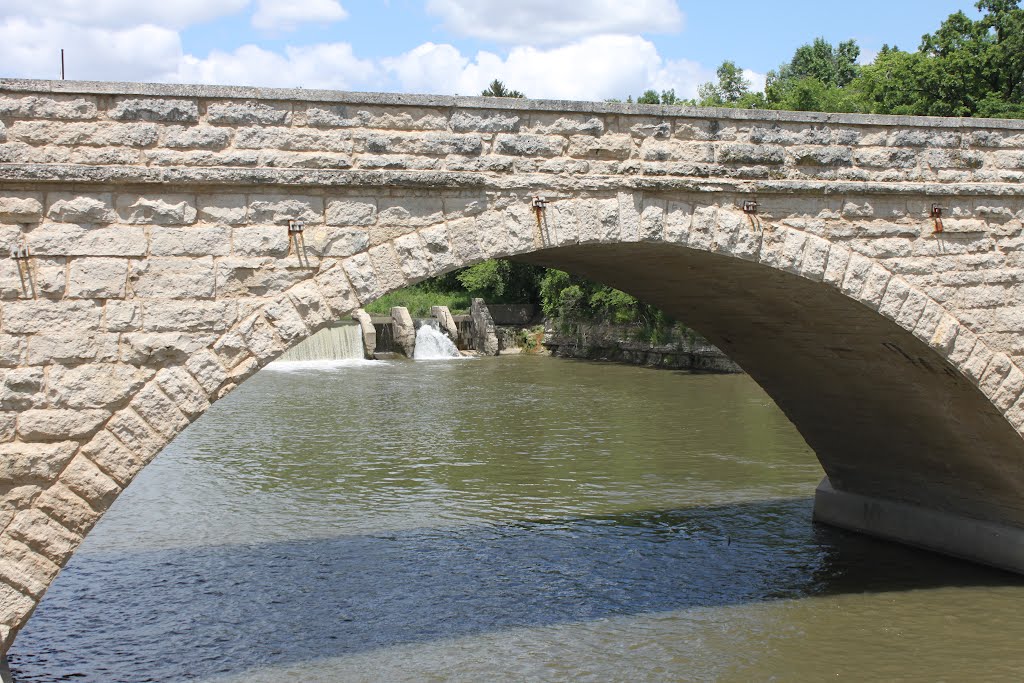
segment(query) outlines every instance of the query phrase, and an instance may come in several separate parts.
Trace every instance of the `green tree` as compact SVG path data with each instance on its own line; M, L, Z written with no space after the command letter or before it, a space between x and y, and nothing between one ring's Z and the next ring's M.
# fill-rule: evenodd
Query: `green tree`
M494 79L489 85L481 94L482 96L493 97L518 98L525 98L524 94L517 90L509 90L500 79Z
M717 82L709 82L702 84L698 87L698 95L700 106L734 106L742 100L750 95L751 82L743 76L743 71L734 62L726 60L716 69Z

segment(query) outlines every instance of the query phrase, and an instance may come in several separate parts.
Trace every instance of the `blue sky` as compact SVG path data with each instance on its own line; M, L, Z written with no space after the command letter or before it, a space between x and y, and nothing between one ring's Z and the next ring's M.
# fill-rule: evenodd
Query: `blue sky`
M980 16L970 0L861 0L855 4L800 0L774 2L737 0L716 3L679 0L435 0L77 0L0 0L0 76L49 78L59 74L59 48L67 49L68 78L237 84L317 88L475 94L495 76L537 98L600 99L671 87L689 97L725 58L737 62L756 86L800 45L820 35L833 42L854 38L868 58L886 42L911 50L950 13L963 9L970 17Z

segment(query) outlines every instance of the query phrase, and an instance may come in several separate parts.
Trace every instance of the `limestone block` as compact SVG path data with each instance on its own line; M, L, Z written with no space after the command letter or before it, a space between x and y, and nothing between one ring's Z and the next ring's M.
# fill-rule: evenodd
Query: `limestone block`
M421 229L419 234L429 254L431 271L431 275L437 275L455 268L459 262L456 254L448 238L448 229L446 224L440 224L435 226ZM472 219L461 219L468 222Z
M147 332L183 332L191 334L207 332L223 332L230 328L237 318L237 303L230 300L204 301L178 300L155 301L143 302L143 320Z
M286 227L275 225L262 225L258 226L235 227L232 232L232 245L234 254L242 256L264 256L283 257L288 255L290 248L290 238Z
M246 196L242 194L214 194L212 195L200 195L197 202L198 208L198 217L200 221L220 225L238 225L246 222L248 210L248 204Z
M411 282L415 282L425 278L431 273L429 252L418 233L410 233L396 238L393 242L404 277Z
M43 214L42 193L30 192L20 192L5 190L0 192L0 222L21 223L34 223L41 220Z
M0 482L9 484L46 483L54 481L76 452L79 444L73 441L65 441L57 443L10 443L0 444Z
M805 233L806 237L803 254L800 258L799 274L808 279L818 282L823 280L827 262L830 243L823 238Z
M576 243L578 239L579 229L577 220L575 202L566 200L560 201L549 201L542 225L542 237L544 246L562 246Z
M122 490L117 483L103 472L85 456L80 454L73 459L61 475L61 482L74 492L85 500L96 510L106 510Z
M138 302L132 301L108 300L104 304L103 324L102 328L110 332L121 332L132 331L140 329L142 323L141 306Z
M158 127L149 123L133 124L107 123L62 123L42 121L17 121L8 131L8 137L12 140L20 141L32 145L80 146L93 147L150 147L158 142Z
M107 112L109 118L120 121L192 122L198 121L198 106L195 100L171 99L131 98L120 98L114 107Z
M34 502L35 507L66 528L76 533L83 535L87 533L98 520L101 513L93 509L91 505L61 482L57 482L42 492Z
M28 362L32 365L44 365L54 363L63 363L104 362L113 360L117 357L118 333L99 333L89 330L58 328L30 337L28 345Z
M623 241L640 241L640 214L643 204L643 197L638 193L621 192L617 194L620 235Z
M567 144L566 138L559 136L548 136L519 134L515 135L499 134L495 137L494 150L496 154L515 156L542 157L552 157L561 156L565 151Z
M136 257L146 255L147 245L144 227L84 228L77 225L46 223L27 234L27 245L34 256L87 256Z
M956 132L947 132L935 130L903 128L888 133L886 139L887 146L896 147L906 146L913 147L961 147L961 135Z
M801 165L816 166L835 166L850 165L853 161L853 152L849 147L800 145L788 148L788 152L793 158L794 162Z
M486 255L479 242L476 220L472 218L467 218L448 221L446 228L446 237L450 239L451 251L454 257L454 263L461 265L468 265L485 259ZM431 246L430 236L438 234L430 229L419 231L432 254L432 258L436 261L436 255ZM445 244L449 243L446 238Z
M456 155L450 155L444 159L444 168L449 171L459 171L501 173L508 173L514 170L515 157L498 157L494 156L474 157L464 157Z
M56 408L113 410L125 403L153 374L152 370L111 363L82 365L72 367L54 366L50 369L46 389L46 397L52 407Z
M312 271L299 265L297 261L276 260L270 257L220 258L217 263L217 296L263 296L281 293L293 285L310 277Z
M639 240L644 241L663 241L664 237L667 201L645 197L642 202L642 208L639 225Z
M690 203L675 201L668 201L667 208L665 230L665 241L683 245L688 243L694 215L694 208Z
M231 101L227 102L214 102L209 104L207 108L206 120L210 123L220 125L286 125L290 123L292 114L290 105L284 104L274 105L265 103L248 101L248 102Z
M499 354L499 346L493 319L484 301L479 298L472 298L471 303L471 315L473 322L473 330L474 346L476 351L486 356L495 356Z
M395 343L404 355L409 358L414 358L416 335L416 330L411 317L407 308L403 307L392 307L390 313L393 326Z
M98 329L102 315L102 306L92 301L68 301L30 300L28 301L11 301L4 304L3 311L3 331L9 334L28 334L70 328Z
M204 349L191 353L184 366L207 394L214 392L227 379L227 373L214 352Z
M753 144L799 145L829 145L833 143L832 131L828 127L822 128L794 127L782 125L769 126L764 124L751 125L748 140Z
M582 200L577 203L577 216L579 223L579 243L611 242L617 240L619 235L618 202L617 198L604 199Z
M342 263L344 271L352 287L352 291L360 304L371 302L386 292L379 284L369 254L364 252L345 259Z
M7 142L6 125L0 120L0 143L4 143Z
M175 404L160 388L156 382L150 382L138 392L129 405L147 424L167 439L171 439L187 427L190 421L178 408Z
M1003 353L995 353L983 375L979 387L986 396L990 398L993 397L1014 366L1013 362Z
M385 292L394 291L408 285L402 272L400 262L392 244L389 242L373 248L367 252L372 263L378 285Z
M412 155L377 155L363 154L358 157L358 167L362 169L375 170L381 169L386 170L439 170L442 166L442 161L434 158Z
M231 246L231 231L225 226L198 226L186 228L154 227L150 229L150 255L155 256L223 256L229 253Z
M530 228L528 222L535 219L529 215L529 209L524 210L523 206L514 204L506 209L504 213L497 211L489 211L479 215L475 219L475 231L479 248L486 258L498 258L518 251L518 247L513 245L510 233L513 229L520 234L527 231L523 229L522 224L526 222L526 229Z
M630 117L629 121L638 121L630 126L629 131L632 137L641 139L648 138L668 139L671 135L672 127L669 122L653 118L649 119L642 119L638 117Z
M290 346L308 337L312 333L306 326L302 317L295 308L289 297L283 296L263 308L263 315L286 346Z
M160 145L167 148L176 149L201 149L218 150L226 148L231 143L231 131L227 129L204 126L170 126L163 129Z
M130 224L184 225L195 222L197 215L193 195L176 195L166 194L154 197L126 194L117 195L116 209L121 221Z
M324 294L314 282L303 282L288 290L287 294L292 304L310 331L315 331L334 318L329 304Z
M823 282L837 288L839 288L843 282L851 256L851 251L847 248L833 243L829 251L828 262L826 266L823 278Z
M520 117L514 113L496 112L464 111L456 110L450 118L450 124L453 131L458 132L505 133L518 132L520 125Z
M335 317L346 315L359 305L348 279L345 268L340 265L333 265L317 273L313 279L315 285L324 296Z
M144 333L128 333L121 335L119 357L122 362L138 366L147 365L157 367L172 363L186 362L192 354L211 345L216 339L216 335L179 332L146 332Z
M85 97L54 95L44 96L12 96L0 96L0 116L16 118L76 120L94 119L97 115L97 108L94 97Z
M167 166L194 167L198 168L207 167L256 167L260 165L260 152L252 150L240 150L228 149L220 151L208 150L199 150L181 151L170 149L156 148L143 150L143 163L150 166L160 167Z
M332 152L350 154L354 148L351 134L345 131L330 131L283 127L246 127L235 130L234 146L239 149L256 149L260 150L275 149L297 151Z
M129 273L129 280L136 295L141 297L182 298L186 299L211 298L215 290L215 272L213 257L187 258L155 258L133 263Z
M257 359L260 365L267 363L285 350L285 347L277 337L272 327L260 313L241 322L238 330L249 353Z
M0 620L6 625L12 627L21 626L35 608L36 600L6 583L0 583ZM9 635L4 642L9 642Z
M539 226L537 214L529 203L522 201L510 205L504 212L503 226L497 219L497 213L494 211L495 219L492 229L485 229L482 221L486 220L487 212L477 217L478 225L481 232L481 247L488 253L495 256L528 252L541 245L540 234L543 223L546 219L546 211L541 212ZM487 235L502 235L506 236L500 241L489 241Z
M913 330L914 335L926 344L930 343L939 325L946 313L942 306L933 300L929 299L926 303L922 314Z
M308 235L309 241L315 251L324 257L346 257L367 249L369 245L369 233L363 229L352 227L337 227L331 225L314 228Z
M994 358L995 354L988 346L979 340L977 340L968 357L963 362L960 367L963 374L975 384L980 386L982 379L990 364Z
M0 410L22 410L40 406L46 401L43 393L44 369L40 367L31 367L29 368L18 368L0 371Z
M86 224L97 223L110 223L116 221L116 215L113 210L112 193L83 194L60 192L48 194L48 204L47 217L57 222Z
M55 563L62 566L81 541L81 535L66 528L40 511L30 509L19 512L5 531L9 536L40 552Z
M106 428L121 443L140 461L144 463L150 461L163 447L168 440L152 428L132 408L124 408L116 413L108 422Z
M459 334L458 327L448 307L446 306L431 306L430 316L437 320L440 328L453 342L458 340Z
M878 147L856 149L853 153L853 162L859 166L883 169L906 169L916 167L919 159L916 151L906 149Z
M91 441L83 446L81 452L123 487L127 485L144 464L145 460L141 455L133 453L109 431L103 430L96 435Z
M995 392L989 397L994 405L1000 410L1005 412L1015 403L1019 400L1024 389L1024 373L1016 366L1012 366L1003 381Z
M68 298L113 299L125 297L128 269L127 259L103 258L78 258L71 261L68 277L67 294Z
M852 298L856 298L864 286L873 265L873 261L859 254L853 253L850 257L843 280L840 286L841 291Z
M0 334L0 367L15 367L25 364L27 345L28 347L27 337L16 335Z
M896 321L903 305L910 293L911 287L902 277L895 276L890 279L878 308L879 313L892 320Z
M9 538L0 540L0 555L5 559L0 568L0 577L3 581L36 598L41 596L60 570L59 566L22 543Z
M331 200L327 203L326 214L326 224L330 226L365 226L372 225L376 220L377 210L376 199L368 197L364 198L344 198Z
M591 159L624 160L630 158L633 150L633 142L629 135L608 134L600 137L595 137L588 135L574 135L570 137L567 154L574 158Z
M694 208L688 237L687 246L694 249L711 250L713 243L714 233L717 225L718 209L717 205Z
M774 145L756 145L741 143L718 144L715 148L715 155L718 163L737 163L779 165L785 162L785 153L784 148Z
M715 158L713 145L709 143L701 143L685 142L677 140L666 140L654 138L646 138L640 146L639 153L640 158L645 161L682 161L694 163L708 163L713 162Z
M430 197L415 197L383 198L379 200L379 211L377 219L378 224L384 226L397 226L413 228L423 227L439 223L443 220L443 204L440 197L432 196Z
M874 263L868 273L863 286L858 293L853 296L870 308L877 310L881 304L892 275L885 267L877 263Z
M296 195L260 194L251 203L249 209L249 221L253 223L260 223L286 226L289 220L302 220L308 225L315 225L323 222L324 204L322 197Z

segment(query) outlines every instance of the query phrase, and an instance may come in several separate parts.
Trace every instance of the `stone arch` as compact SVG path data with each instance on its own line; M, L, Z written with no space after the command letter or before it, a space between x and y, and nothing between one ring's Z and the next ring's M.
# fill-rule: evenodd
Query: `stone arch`
M60 569L118 494L151 459L193 420L263 366L328 323L382 295L431 276L492 257L507 256L578 269L591 276L630 290L631 278L649 290L685 271L742 272L756 284L781 284L772 301L821 292L821 301L858 320L878 321L863 344L893 358L955 393L956 407L976 411L979 428L992 428L993 414L1002 421L986 446L1009 452L986 451L976 481L981 488L940 514L974 517L1005 530L1024 524L1003 498L986 507L986 490L998 468L1024 450L1018 434L1024 426L1024 373L1004 354L993 350L940 303L874 259L810 231L742 212L731 198L710 195L702 202L649 191L555 193L542 210L532 207L532 191L508 190L467 197L456 213L420 224L341 258L323 258L276 295L235 302L250 309L228 329L203 340L155 337L131 352L145 356L146 364L121 363L117 382L129 390L88 428L60 423L64 415L38 421L38 440L8 444L8 456L18 456L27 482L0 535L0 642L5 652ZM826 386L794 389L758 361L746 367L781 404L813 446L831 442L812 432L798 403ZM826 463L836 488L871 501L860 480L842 481L850 470ZM712 322L701 331L744 360L752 356ZM65 383L69 390L87 392L95 378L85 373ZM1024 569L1002 555L977 553L976 559ZM921 506L934 502L909 491L895 503ZM877 329L898 335L896 348L883 347ZM955 475L970 471L971 453L964 453ZM69 205L67 212L90 212L94 207ZM879 499L892 501L899 493L886 489ZM45 300L31 314L47 316ZM904 540L930 544L909 534ZM841 362L844 349L832 349Z

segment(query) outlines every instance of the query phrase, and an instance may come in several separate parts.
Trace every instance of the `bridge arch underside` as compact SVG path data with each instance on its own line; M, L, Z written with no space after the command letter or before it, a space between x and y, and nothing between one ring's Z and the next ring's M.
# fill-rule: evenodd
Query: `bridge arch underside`
M827 522L1018 570L1024 569L1016 527L1024 527L1024 441L990 399L940 352L897 323L836 288L758 263L707 252L645 243L610 245L583 245L539 251L522 260L567 270L628 291L691 326L728 354L777 402L817 455L828 477L819 489L815 516ZM1001 533L1002 552L988 546L993 533ZM969 520L985 521L1009 527L1000 531ZM967 524L961 532L953 518L962 518Z

